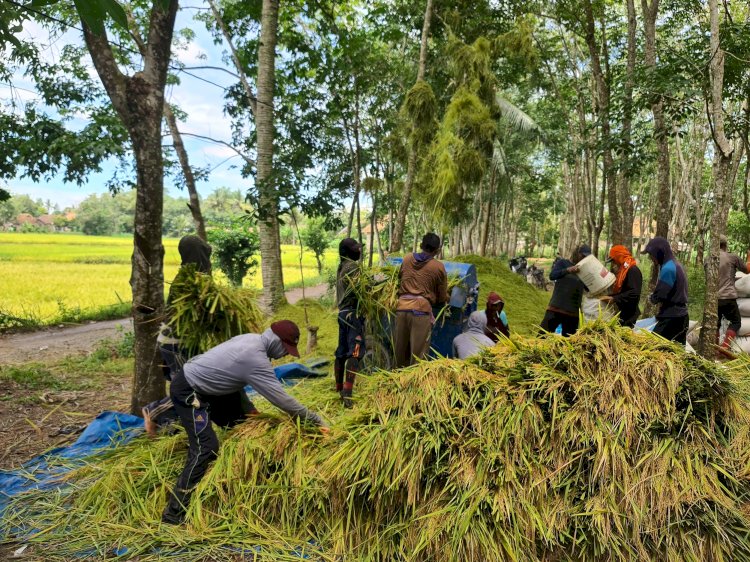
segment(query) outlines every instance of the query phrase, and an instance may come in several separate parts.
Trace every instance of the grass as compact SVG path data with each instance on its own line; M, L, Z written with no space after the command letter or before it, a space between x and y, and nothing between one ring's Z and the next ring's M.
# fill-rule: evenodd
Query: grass
M521 334L530 334L535 331L544 316L551 294L540 290L527 283L525 279L511 271L506 262L496 258L489 258L470 255L456 257L453 261L475 264L477 268L478 276L480 283L480 293L478 303L478 308L483 309L489 292L493 291L502 296L505 302L504 310L507 316L511 331Z
M601 321L587 325L573 337L511 338L467 362L446 359L421 363L411 368L359 378L354 410L344 410L324 378L303 382L289 391L331 421L331 435L323 436L313 427L296 423L259 399L262 414L221 435L221 451L193 495L186 526L174 527L158 522L167 494L185 458L184 432L149 440L142 437L90 461L67 479L66 489L30 493L12 506L0 524L10 541L18 534L45 553L46 560L67 560L85 550L102 559L125 547L127 557L145 562L176 554L183 562L236 559L241 552L258 553L270 561L299 559L413 562L447 562L493 560L663 561L750 560L749 474L750 427L750 363L744 359L718 366L650 334L638 334ZM22 529L37 529L31 538Z
M0 277L0 329L26 329L48 324L108 319L127 315L131 294L129 282L131 271L132 238L93 236L74 234L0 233L0 261L3 273ZM282 247L282 259L285 287L289 289L301 286L301 276L299 268L299 250L297 246L287 245ZM180 258L177 248L178 240L165 238L165 292L179 269ZM308 251L303 254L303 272L306 286L312 286L326 281L326 274L319 275L314 255ZM244 284L250 288L261 288L261 276L259 268L253 275L247 277ZM334 267L338 253L331 248L325 255L324 264L328 267ZM224 276L218 271L215 277L220 280Z

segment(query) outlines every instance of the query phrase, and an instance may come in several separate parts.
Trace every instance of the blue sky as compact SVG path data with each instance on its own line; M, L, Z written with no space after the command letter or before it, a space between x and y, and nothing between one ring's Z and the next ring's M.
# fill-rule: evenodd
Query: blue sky
M230 119L223 114L223 89L181 73L179 85L168 87L166 94L171 103L176 103L188 116L186 121L180 124L180 131L208 136L230 142ZM102 173L91 175L87 183L81 186L63 183L62 176L38 183L26 179L16 178L1 185L15 194L27 194L34 198L49 200L63 208L79 202L92 193L102 193L107 191L106 182L111 176L115 166L114 162L105 166ZM243 179L238 169L232 169L232 164L239 164L240 158L234 158L222 164L233 152L227 147L185 136L184 140L192 164L199 167L216 167L209 179L197 185L199 192L204 197L220 186L244 189L251 180ZM217 66L229 68L222 59L223 46L216 46L203 23L194 21L195 9L180 9L175 29L189 27L196 33L195 39L186 50L176 52L177 58L187 66ZM35 22L27 22L21 35L49 47L45 51L45 56L55 58L66 43L82 44L81 33L75 30L68 31L51 44L48 32ZM8 100L11 96L29 101L35 99L33 83L17 75L13 81L14 89L0 83L0 100ZM226 73L215 70L190 70L195 74L225 87L233 83L234 79ZM187 195L167 181L168 191L171 196ZM208 5L199 0L193 0L192 6ZM166 138L164 143L169 143L172 139Z

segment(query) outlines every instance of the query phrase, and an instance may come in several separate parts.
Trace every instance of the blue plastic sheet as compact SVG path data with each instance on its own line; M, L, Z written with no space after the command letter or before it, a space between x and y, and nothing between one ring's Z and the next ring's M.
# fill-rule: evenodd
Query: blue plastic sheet
M0 518L13 496L34 489L53 489L59 486L60 477L76 466L83 463L83 459L128 441L143 431L143 422L142 418L122 413L106 411L97 416L72 445L53 449L26 462L18 469L6 471L0 469ZM287 384L294 384L301 379L325 375L329 360L320 358L306 361L306 363L290 363L274 368L277 378ZM66 462L64 467L55 462L55 458L81 462ZM254 394L252 388L248 386L245 390Z

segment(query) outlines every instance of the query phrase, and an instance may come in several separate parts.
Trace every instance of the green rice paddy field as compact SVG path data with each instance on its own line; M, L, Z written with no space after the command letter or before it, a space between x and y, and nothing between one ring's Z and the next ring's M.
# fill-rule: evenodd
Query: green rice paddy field
M132 245L132 238L127 236L117 237L89 236L78 234L0 233L0 314L30 319L44 323L71 316L69 312L73 310L90 312L82 316L97 317L96 311L131 301L130 276ZM300 285L299 248L292 245L282 247L285 286L290 289ZM177 250L178 239L165 239L165 279L168 283L176 274L181 259ZM307 287L325 281L318 273L314 255L306 251L303 257L303 272ZM260 269L245 279L244 286L261 288ZM330 248L325 257L325 267L333 267L336 262L336 251Z

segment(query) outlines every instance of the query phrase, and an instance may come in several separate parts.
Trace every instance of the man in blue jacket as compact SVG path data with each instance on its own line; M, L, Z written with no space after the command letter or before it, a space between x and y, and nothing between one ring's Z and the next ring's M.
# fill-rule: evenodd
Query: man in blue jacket
M664 237L655 237L647 245L643 252L649 255L652 261L659 266L659 274L657 283L653 293L649 297L650 303L660 305L656 317L657 323L653 331L666 339L685 345L689 321L687 305L688 297L688 282L683 268L675 258L669 243Z

